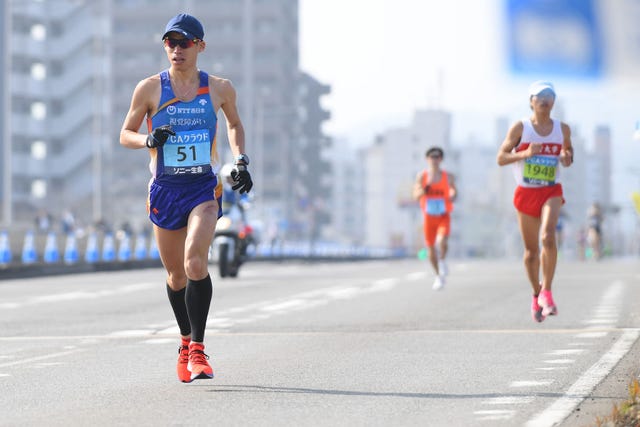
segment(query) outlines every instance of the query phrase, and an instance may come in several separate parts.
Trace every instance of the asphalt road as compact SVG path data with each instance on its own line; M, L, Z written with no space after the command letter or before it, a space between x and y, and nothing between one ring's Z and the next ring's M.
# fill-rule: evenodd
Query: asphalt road
M340 263L247 263L237 279L220 279L213 272L215 292L205 340L216 378L182 385L176 377L177 329L166 296L163 270L154 269L69 275L0 281L0 426L409 426L593 426L596 416L609 415L613 404L627 397L627 385L640 372L640 264L637 260L572 263L559 261L554 293L560 314L536 325L529 315L530 294L520 261L451 261L448 285L440 292L431 290L432 276L424 262L411 260Z

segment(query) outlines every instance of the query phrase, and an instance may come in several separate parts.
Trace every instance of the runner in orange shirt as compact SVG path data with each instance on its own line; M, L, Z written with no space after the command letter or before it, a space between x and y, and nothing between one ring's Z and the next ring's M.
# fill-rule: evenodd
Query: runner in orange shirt
M417 175L413 191L414 198L419 200L424 219L424 234L430 262L436 274L433 289L438 290L443 288L448 270L445 260L448 249L448 239L450 232L450 214L453 209L453 201L457 194L454 177L440 167L444 154L441 147L430 147L426 153L428 168Z

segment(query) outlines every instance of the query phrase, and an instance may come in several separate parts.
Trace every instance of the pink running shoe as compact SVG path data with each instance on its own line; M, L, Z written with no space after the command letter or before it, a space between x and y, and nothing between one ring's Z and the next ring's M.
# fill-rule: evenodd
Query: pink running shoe
M558 311L555 303L553 299L551 291L547 290L542 290L539 295L538 299L538 303L542 308L542 315L546 316L549 315L557 315Z
M192 342L189 345L189 357L188 368L191 373L190 378L191 380L198 379L210 379L214 377L213 371L208 362L209 356L204 353L204 346L202 343Z
M534 295L532 297L531 311L532 317L534 321L539 323L545 320L546 316L544 315L543 314L543 310L540 306L538 302L538 297Z

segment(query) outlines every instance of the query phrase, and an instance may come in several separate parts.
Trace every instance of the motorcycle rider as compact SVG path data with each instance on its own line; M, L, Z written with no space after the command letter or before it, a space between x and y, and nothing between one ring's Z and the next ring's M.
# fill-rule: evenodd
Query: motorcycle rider
M239 191L232 188L236 183L231 174L232 173L234 166L228 163L223 165L220 171L221 180L223 184L222 207L222 214L225 216L230 216L234 207L238 208L243 226L248 226L246 215L246 211L250 205L250 198L248 193L240 193Z

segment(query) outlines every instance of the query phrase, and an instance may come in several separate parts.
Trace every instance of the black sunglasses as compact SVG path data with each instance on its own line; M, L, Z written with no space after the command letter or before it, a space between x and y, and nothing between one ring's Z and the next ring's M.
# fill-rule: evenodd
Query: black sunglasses
M192 47L192 46L199 41L196 39L192 40L188 39L180 39L168 38L168 37L163 40L165 45L166 46L173 49L177 46L180 46L180 48L185 49Z

